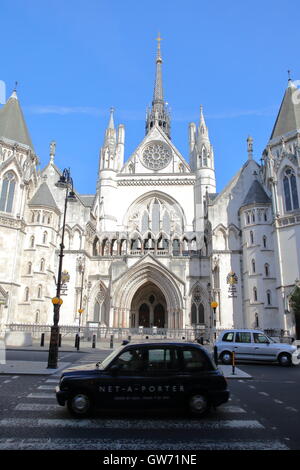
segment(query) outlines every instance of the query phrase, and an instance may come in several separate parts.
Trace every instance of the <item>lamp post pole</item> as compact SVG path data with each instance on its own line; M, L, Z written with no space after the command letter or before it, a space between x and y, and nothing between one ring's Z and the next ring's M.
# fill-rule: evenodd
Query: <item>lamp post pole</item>
M80 298L80 303L78 311L79 315L79 324L78 333L77 346L77 350L79 350L80 346L80 335L81 321L81 317L84 311L84 310L82 307L83 287L84 276L85 270L85 258L81 258L81 256L78 260L78 268L81 275L81 279Z
M60 299L61 291L62 265L63 259L65 227L67 207L68 201L75 200L77 199L73 191L73 182L70 173L70 169L65 169L59 181L56 185L58 187L66 188L65 200L63 218L62 232L62 236L60 245L59 260L57 281L56 288L56 296L52 300L54 312L53 319L53 324L51 328L50 340L48 358L48 368L57 369L58 355L59 329L58 322L59 324L59 318L60 308L64 300Z

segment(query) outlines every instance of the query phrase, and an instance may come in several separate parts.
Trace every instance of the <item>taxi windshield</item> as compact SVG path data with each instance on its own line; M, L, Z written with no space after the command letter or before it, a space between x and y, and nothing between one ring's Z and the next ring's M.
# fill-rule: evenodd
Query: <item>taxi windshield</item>
M121 346L114 351L109 354L99 365L99 369L104 370L110 363L119 353L124 347L125 346Z

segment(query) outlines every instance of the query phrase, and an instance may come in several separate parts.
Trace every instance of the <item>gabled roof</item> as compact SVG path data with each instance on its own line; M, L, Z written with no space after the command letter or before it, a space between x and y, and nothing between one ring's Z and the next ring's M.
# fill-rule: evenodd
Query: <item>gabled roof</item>
M32 149L33 149L33 146L27 127L22 110L20 106L18 98L15 90L6 103L0 110L0 136L15 142L26 145Z
M298 96L300 92L290 79L289 83L284 95L280 108L271 136L271 140L277 137L282 136L290 132L300 129L300 105L299 96Z
M28 204L30 206L43 206L59 211L59 209L56 204L52 194L46 182L43 182L36 192Z
M255 180L252 184L243 202L241 207L252 204L269 204L271 203L271 199L269 197L266 193L259 181Z

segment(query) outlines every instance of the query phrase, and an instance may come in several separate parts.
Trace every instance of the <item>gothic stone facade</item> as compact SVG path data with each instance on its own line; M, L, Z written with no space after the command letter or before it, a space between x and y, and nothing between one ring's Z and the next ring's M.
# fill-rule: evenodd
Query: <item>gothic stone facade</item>
M295 318L289 306L289 298L299 280L300 234L300 105L293 98L297 88L290 79L271 137L259 165L252 157L252 138L248 138L246 162L225 188L216 194L215 166L214 155L202 109L198 125L191 123L189 129L190 163L180 154L171 138L170 114L163 99L160 48L158 48L152 108L147 111L146 136L128 159L124 159L125 130L123 125L115 126L112 110L100 154L96 192L87 196L76 193L77 201L68 205L65 231L63 269L69 273L69 281L65 283L60 323L77 325L79 320L78 310L82 306L81 323L126 328L154 326L177 329L199 325L208 328L254 327L295 331ZM51 143L49 164L42 170L38 170L38 162L15 90L0 112L0 317L2 327L10 323L30 323L51 324L53 316L52 299L55 295L59 248L61 240L65 192L55 185L62 172L54 164L55 144ZM212 299L219 303L214 316L210 306Z

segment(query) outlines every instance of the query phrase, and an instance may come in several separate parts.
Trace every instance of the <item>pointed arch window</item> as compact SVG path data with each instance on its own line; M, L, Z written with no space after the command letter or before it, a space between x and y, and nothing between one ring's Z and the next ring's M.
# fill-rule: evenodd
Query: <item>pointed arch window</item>
M46 230L43 234L43 244L46 244L47 242L47 240L48 234Z
M15 191L15 187L16 183L15 174L11 171L9 171L3 178L1 193L0 200L0 211L11 213L13 208L13 204Z
M252 273L255 274L256 270L256 264L254 259L253 258L251 262L252 268Z
M40 264L40 272L44 272L45 266L45 260L46 259L42 258Z
M34 248L35 242L35 237L33 236L31 236L30 241L30 248Z
M41 299L42 295L42 287L40 284L38 287L38 296L37 294L38 299Z
M24 301L27 302L29 301L29 289L30 288L26 287L24 293Z
M265 270L265 276L268 277L269 277L270 273L270 269L268 264L265 264L264 268Z
M253 231L250 231L250 242L252 246L254 243L254 236Z
M263 239L263 248L266 248L267 246L267 238L264 234Z
M27 275L31 275L32 273L32 262L28 262L27 269Z
M255 286L253 289L253 299L256 303L257 299L257 289Z
M205 316L204 307L202 301L200 288L197 286L194 291L192 298L191 315L191 321L192 325L199 324L204 324L205 322Z
M285 203L285 207L286 211L290 211L294 210L299 209L299 203L296 178L294 172L291 168L287 168L284 173L283 182L284 195Z
M271 305L272 303L272 299L271 292L269 289L266 294L267 294L267 305Z

